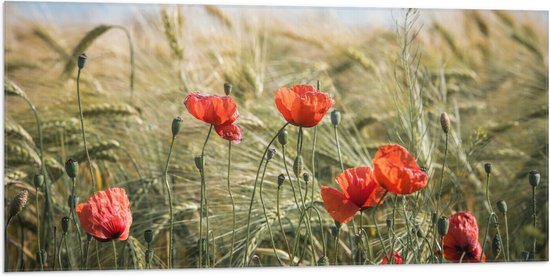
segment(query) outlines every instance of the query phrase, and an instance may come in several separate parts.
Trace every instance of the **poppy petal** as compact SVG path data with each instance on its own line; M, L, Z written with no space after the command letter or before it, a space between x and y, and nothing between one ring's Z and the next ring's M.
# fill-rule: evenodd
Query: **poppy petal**
M236 144L239 144L242 140L242 130L240 126L234 124L230 124L228 125L217 125L215 126L215 130L218 135L224 139L232 142Z
M418 166L413 156L409 154L406 149L399 145L387 145L379 148L373 160L374 168L374 174L379 184L393 194L402 194L400 195L410 194L424 188L427 184L427 176Z
M185 97L184 104L189 112L196 118L209 124L216 125L224 125L233 123L238 118L239 114L236 104L232 98L228 96L212 96L206 95L196 92L191 92Z
M323 186L321 189L321 195L323 199L325 208L332 218L340 223L344 224L350 221L360 208L352 202L345 197L344 194L331 187Z

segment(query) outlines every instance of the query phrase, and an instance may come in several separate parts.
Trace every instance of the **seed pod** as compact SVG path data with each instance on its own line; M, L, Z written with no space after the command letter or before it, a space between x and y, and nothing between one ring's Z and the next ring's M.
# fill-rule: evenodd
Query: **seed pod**
M440 121L442 129L445 134L448 134L449 129L450 125L450 120L447 114L448 113L443 112L440 117Z
M276 152L277 151L273 148L269 148L271 149L268 149L267 154L267 161L270 161L273 157Z
M432 212L431 216L431 220L432 224L436 224L437 222L438 217L436 212Z
M181 128L182 120L182 118L181 117L177 117L173 119L171 128L172 132L172 136L175 137L179 132Z
M486 163L485 162L484 167L486 174L490 174L492 171L492 164L490 163Z
M333 110L330 115L331 121L331 122L334 126L338 126L340 124L341 120L341 113L339 111L335 110Z
M505 201L503 200L501 200L497 202L497 207L499 211L503 214L506 214L507 212L507 205Z
M232 91L232 87L233 87L231 83L224 83L224 91L225 95L229 96L230 95Z
M303 173L303 178L306 183L308 183L310 179L310 175L306 172Z
M148 229L144 231L144 238L147 243L151 243L153 239L153 231L149 229Z
M540 174L537 170L533 170L529 172L529 182L532 187L537 187L540 181Z
M497 233L493 238L492 243L492 249L495 260L500 255L501 251L501 242L500 237Z
M28 194L29 194L27 190L23 190L16 194L16 195L10 205L10 209L8 221L15 216L25 208L28 200Z
M199 156L198 156L194 158L195 165L199 171L201 171L203 167L202 164L202 158Z
M262 266L261 261L258 255L253 255L251 259L251 262L253 266L257 266L261 267Z
M293 166L293 170L296 176L299 177L302 175L303 167L303 159L301 155L298 155L294 161Z
M70 221L68 217L63 217L61 221L61 224L63 232L65 235L68 231L69 227L69 223Z
M87 57L85 53L83 53L78 56L78 63L77 61L78 67L79 69L83 69L86 63L87 59Z
M34 176L33 182L36 188L41 188L44 182L44 176L42 174L38 174Z
M439 218L437 226L438 228L438 233L440 236L444 236L447 235L449 227L449 221L447 217L443 216Z
M317 264L319 266L328 266L330 265L329 260L330 259L326 256L322 256L318 259Z
M416 236L420 238L424 238L425 236L425 235L422 229L419 225L415 225L415 228Z
M283 146L287 144L288 140L288 132L285 128L285 130L281 131L278 136L278 142Z
M71 209L75 209L76 207L77 200L76 196L70 195L69 196L67 202L69 208Z
M285 180L285 178L284 174L280 174L278 177L277 181L278 185L278 188L280 188L283 184Z
M76 178L78 171L78 162L72 159L69 159L65 164L65 168L67 175L71 178Z

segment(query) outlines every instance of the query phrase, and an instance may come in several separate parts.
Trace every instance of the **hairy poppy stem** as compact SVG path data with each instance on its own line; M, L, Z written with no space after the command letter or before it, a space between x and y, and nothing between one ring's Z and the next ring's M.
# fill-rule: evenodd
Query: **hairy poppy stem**
M398 195L395 195L393 209L392 214L392 218L391 231L392 239L391 252L392 252L389 263L392 264L394 263L394 256L393 252L395 247L396 238L395 229L395 217L397 207Z
M342 158L340 146L339 139L338 130L336 125L334 125L334 131L335 141L337 149L337 152L340 164L341 170L344 171L344 166Z
M56 255L57 245L57 239L56 228L54 225L53 230L53 237L54 241L53 252L53 257L54 255L52 269L53 270L55 271L56 265L57 253Z
M111 241L113 249L114 259L114 269L117 270L118 270L118 264L117 253L115 241L113 238Z
M486 184L486 197L487 203L489 207L489 211L491 212L491 217L490 215L489 220L493 219L494 221L494 225L497 233L499 246L502 248L503 247L502 242L502 238L500 233L499 226L498 218L495 213L492 206L490 199L489 183L491 174L490 172L487 173ZM488 227L490 227L490 223L489 221Z
M491 220L494 214L495 213L491 213L488 219L487 226L486 230L482 247L482 251L480 257L480 262L482 261L485 250L485 247L487 239L489 233L489 229L491 224Z
M340 227L338 227L336 232L335 243L335 265L338 265L338 257L339 241L340 231Z
M266 147L262 156L262 158L260 161L256 175L256 179L255 179L253 191L251 196L251 200L248 213L247 224L247 233L245 247L245 253L243 257L243 266L247 266L248 264L248 253L249 255L248 249L250 237L250 221L255 192L256 191L257 183L262 164L270 147L278 136L286 127L289 123L285 123L273 137L270 142Z
M35 190L36 210L37 231L36 235L37 241L38 259L40 267L40 270L43 271L44 269L44 261L42 257L41 248L40 229L40 218L39 201L38 186L36 186Z
M444 158L442 166L441 174L440 178L440 182L437 201L436 213L439 215L439 211L441 196L443 188L444 172L447 158L448 148L448 133L445 133L445 145Z
M231 152L232 142L228 140L228 160L227 181L227 186L230 199L232 207L232 231L231 246L230 253L229 266L231 266L233 262L233 257L235 240L236 218L236 212L234 200L232 194L230 182L231 162Z
M209 226L208 219L208 212L206 198L206 191L205 168L204 154L206 146L210 136L213 126L211 124L209 130L202 147L201 156L201 166L200 170L201 182L201 200L200 209L199 236L199 240L203 241L202 240L203 236L202 226L202 222L203 214L207 215L206 216L206 236L207 234L206 243L206 261L208 264L208 244L209 246L208 237ZM202 245L199 249L199 267L202 267L203 249ZM206 204L206 211L205 209Z
M87 270L88 268L88 257L90 242L92 240L87 240L86 243L86 247L84 253L84 269Z
M506 238L506 251L507 261L510 261L509 244L509 236L508 225L507 212L505 212L504 215L505 224Z
M535 230L536 228L536 222L537 218L536 207L536 187L534 186L532 186L532 199L533 217L533 226ZM532 260L535 260L536 250L536 237L534 234L533 241L533 249Z
M388 192L388 190L385 190L384 194L382 195L374 208L373 213L373 220L377 234L381 242L384 252L388 252L383 238L378 226L376 218L376 212L380 204L386 196Z
M173 208L171 189L168 180L168 168L176 136L177 135L173 135L171 141L167 158L163 175L164 177L165 187L167 191L169 207L169 216L170 224L169 228L168 257L167 263L169 269L172 268L173 262L173 250L174 252L173 243L173 227L174 223Z
M280 229L282 235L287 249L287 252L291 253L291 249L283 227L281 218L280 209L280 198L281 186L279 185L277 189L276 205L277 211L277 216ZM292 261L293 256L290 256L291 263Z
M59 244L58 251L58 256L57 256L59 264L60 269L63 269L63 267L61 259L61 248L65 239L65 235L67 234L63 233L61 237L61 240ZM68 255L68 252L67 253Z
M290 183L293 194L294 199L297 207L300 212L301 212L301 207L298 200L295 189L293 184L292 177L289 172L286 160L286 148L283 144L282 146L282 150L284 167L288 178Z
M263 210L264 215L268 229L274 254L277 259L279 263L279 265L283 266L283 263L279 257L275 244L275 243L271 227L271 224L267 215L267 210L266 212L265 204L263 199L263 195L262 191L264 179L267 167L270 161L271 160L267 159L263 170L259 185L260 185L259 192L260 199Z
M80 259L80 266L82 266L83 262L83 249L82 245L81 232L79 224L76 219L75 206L74 206L71 201L70 210L71 216L76 229L77 229L77 234L79 247ZM72 178L72 191L71 189L72 200L76 201L76 195L75 191L76 183L76 178Z
M462 251L464 252L462 253L460 258L459 263L462 263L463 259L466 254L466 251Z
M94 188L94 192L97 192L97 188L95 180L95 176L94 174L88 149L86 137L85 130L84 120L80 95L80 78L81 70L79 67L77 75L77 99L78 103L80 120L81 124L81 131L83 140L84 148L86 155L86 159L88 164L88 168L90 172L91 182L92 180L92 185Z

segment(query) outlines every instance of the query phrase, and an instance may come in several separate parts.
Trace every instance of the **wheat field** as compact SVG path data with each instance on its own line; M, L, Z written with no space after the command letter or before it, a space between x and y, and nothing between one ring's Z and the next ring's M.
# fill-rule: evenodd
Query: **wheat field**
M57 17L54 10L36 20L22 14L17 3L5 3L4 162L4 223L8 222L15 195L27 189L28 202L6 227L4 253L10 258L5 268L10 271L40 271L37 235L46 256L43 270L181 268L198 266L201 178L194 161L200 154L209 127L191 116L182 102L191 90L222 96L225 82L233 84L232 96L239 108L243 142L232 146L230 183L235 205L236 226L233 230L231 201L227 189L228 143L213 133L205 152L204 166L208 195L209 239L208 267L276 266L285 265L317 266L324 253L330 264L378 264L385 255L381 240L395 239L395 249L405 253L403 263L434 263L429 243L436 238L432 214L437 209L445 216L468 209L477 219L487 262L520 261L548 261L548 45L547 12L391 9L391 18L379 24L347 23L328 8L303 8L295 14L290 8L167 5L123 6L131 16L102 24L90 23L69 24L43 19ZM295 203L292 190L283 184L278 200L278 175L294 165L298 128L288 128L290 146L283 157L281 146L274 142L275 153L264 173L262 203L257 197L248 216L256 173L265 148L284 121L273 100L277 88L316 83L336 100L333 109L341 111L342 121L338 128L343 167L370 166L378 147L392 142L408 149L428 176L428 186L414 195L388 198L376 211L365 210L365 238L369 246L367 262L356 262L359 246L355 235L359 220L341 226L338 246L334 245L335 222L324 208L319 186L337 187L335 179L342 170L329 114L316 128L303 129L304 170L314 178L302 187L319 214L309 212L307 227L300 228L300 209ZM65 239L69 245L60 246L62 218L71 212L66 200L71 194L71 180L65 172L65 162L71 158L79 163L76 193L79 203L84 202L96 191L118 186L125 189L130 201L133 220L128 240L116 242L117 264L110 243L88 242L83 234L79 244L87 247L86 267L82 266L76 229L71 225ZM505 200L508 206L509 250L503 258L494 227L487 223L498 200ZM169 266L169 205L163 176L172 136L170 129L173 118L180 116L183 122L166 169L173 199L173 263ZM77 100L77 58L85 51L88 59L79 81L90 163L86 161ZM408 250L412 236L408 218L412 218L428 242L416 238L414 250ZM440 122L441 112L449 115L448 154ZM494 207L487 203L485 163L491 163L490 196ZM540 181L533 195L529 179L529 170L540 171ZM297 244L298 261L290 258L285 241ZM34 178L44 168L46 184L37 190ZM393 215L396 232L390 233L385 221ZM152 229L153 241L148 248L143 232ZM536 204L537 223L533 227L533 200ZM505 218L496 210L502 232ZM42 143L36 127L39 118ZM247 222L252 230L247 240Z

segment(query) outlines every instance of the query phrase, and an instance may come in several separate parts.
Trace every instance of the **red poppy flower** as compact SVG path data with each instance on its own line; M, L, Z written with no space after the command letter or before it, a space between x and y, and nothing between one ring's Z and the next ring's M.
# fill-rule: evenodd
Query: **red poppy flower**
M80 221L82 228L96 239L100 241L109 241L113 239L124 240L128 238L130 227L132 223L132 218L129 201L124 189L120 188L111 188L104 191L100 191L92 197L85 203L80 204L75 208Z
M400 255L398 251L395 251L394 254L393 260L393 264L403 264L403 259L401 255ZM383 257L381 264L388 264L391 259L391 253L388 253L387 255Z
M413 156L410 155L406 149L399 145L387 145L379 148L373 160L374 168L374 174L378 183L387 190L392 193L401 195L410 194L424 188L427 184L427 174L421 170L417 164Z
M443 254L445 259L452 262L460 262L462 256L462 262L476 262L485 261L485 256L481 257L482 248L478 240L478 226L475 218L469 211L462 211L456 213L449 218L449 229L447 234L444 238L443 245Z
M348 222L352 219L356 212L361 209L375 206L385 190L377 184L373 177L370 167L354 167L346 170L339 175L336 180L342 192L330 187L325 186L321 187L321 195L323 199L325 208L333 219L343 224Z
M290 88L280 88L276 91L275 100L276 106L287 122L295 126L308 127L316 126L323 118L327 112L335 102L328 93L320 92L310 85L297 85Z
M185 98L184 103L187 109L195 118L212 125L225 125L233 123L237 119L239 115L236 104L230 96L212 96L206 95L196 92L192 92Z
M240 127L240 126L233 124L230 124L226 125L215 125L215 130L219 136L223 138L236 144L240 143L242 139L242 131Z

